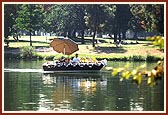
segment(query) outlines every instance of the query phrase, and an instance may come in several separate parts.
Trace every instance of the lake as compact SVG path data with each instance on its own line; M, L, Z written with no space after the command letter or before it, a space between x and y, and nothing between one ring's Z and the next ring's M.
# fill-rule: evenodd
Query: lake
M152 87L148 87L145 80L139 87L130 80L126 80L120 81L120 75L113 77L111 75L111 71L107 71L104 67L100 72L96 73L59 73L45 73L42 69L42 65L45 61L21 60L14 60L4 60L4 75L3 79L4 91L4 96L3 98L4 106L2 106L5 112L12 111L30 111L47 112L70 111L107 111L111 112L118 111L164 111L164 79L159 81L158 85ZM131 69L136 67L145 63L146 62L114 62L110 61L107 66L112 67L122 67L129 63ZM147 70L151 70L155 65L155 63L147 63Z

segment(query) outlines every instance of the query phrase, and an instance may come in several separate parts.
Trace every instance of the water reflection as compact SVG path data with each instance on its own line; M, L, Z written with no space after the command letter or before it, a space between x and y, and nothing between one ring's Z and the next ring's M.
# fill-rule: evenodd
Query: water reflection
M71 74L66 75L52 74L45 74L42 76L43 84L54 88L52 90L51 92L51 96L53 103L49 103L47 108L49 108L52 110L60 111L61 110L66 111L64 110L83 110L86 108L84 107L78 108L78 109L76 108L76 104L81 105L82 105L89 102L87 99L89 97L93 97L96 96L96 92L97 88L101 86L101 87L106 86L107 82L107 81L101 78L102 77L99 73L91 74L86 74L86 73L81 76ZM79 99L81 100L81 103L78 102L80 102ZM83 97L84 97L84 99L80 98ZM43 100L43 102L42 105L44 102ZM86 96L87 98L85 98ZM74 109L75 107L76 109Z
M5 68L9 70L4 72L4 110L7 111L68 111L164 111L164 80L162 79L157 86L151 88L147 86L145 82L138 88L136 84L132 84L132 82L128 80L120 81L120 76L112 77L110 72L105 71L97 73L47 73L49 74L36 71L40 69L36 67L33 71L27 70L25 72L15 71L11 71L11 67L12 69L14 65L13 62L9 68ZM122 66L123 63L118 64L112 64L116 66L118 65ZM21 67L17 63L18 68ZM24 63L21 63L22 68ZM30 66L30 62L28 65Z

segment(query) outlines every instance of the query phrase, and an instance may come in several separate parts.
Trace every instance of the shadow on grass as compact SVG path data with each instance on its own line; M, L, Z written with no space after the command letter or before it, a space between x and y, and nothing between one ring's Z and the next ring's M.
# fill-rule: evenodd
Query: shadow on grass
M11 42L12 43L13 42L17 43L18 42L31 42L28 40L17 40L19 41L15 40L9 40L9 44ZM32 41L32 43L43 43L50 44L45 41Z
M124 53L128 50L126 50L121 47L96 47L95 50L96 52L101 53L108 53L106 54L111 53Z
M20 49L21 48L16 48L4 46L4 50L5 52L10 51L19 51Z
M95 43L108 43L106 40L100 39L95 39ZM88 44L92 43L93 40L91 39L85 38L84 40L85 44L87 44L90 43ZM82 42L82 39L78 38L70 38L76 42Z

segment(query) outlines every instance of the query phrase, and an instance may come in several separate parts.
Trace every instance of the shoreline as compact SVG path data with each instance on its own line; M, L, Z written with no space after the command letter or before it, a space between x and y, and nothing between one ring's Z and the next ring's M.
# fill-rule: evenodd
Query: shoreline
M46 46L43 45L45 44L38 44L41 46L34 46L32 51L32 48L31 51L27 50L28 49L31 47L29 46L24 46L28 48L25 51L24 50L25 55L23 57L23 44L22 42L20 46L18 43L18 46L14 46L16 43L12 43L14 47L11 46L7 48L8 47L4 47L4 51L2 55L4 55L5 59L22 59L47 60L54 60L58 59L62 57L66 57L70 58L74 57L76 53L78 53L80 58L81 57L95 58L98 60L106 59L109 61L154 61L163 60L165 56L164 57L164 52L163 52L156 47L152 47L154 46L150 43L142 43L144 42L137 44L127 44L120 47L117 47L113 44L105 43L97 44L96 47L93 48L90 44L80 45L79 46L79 50L71 55L64 55L53 50L53 48L48 45ZM31 53L31 55L27 57L27 53Z
M152 61L150 62L154 61L163 60L164 58L164 56L150 55L146 55L146 56L138 54L140 55L137 55L118 54L114 55L108 54L104 55L98 54L94 55L96 54L80 54L80 57L84 57L95 58L98 60L107 59L105 60L112 61ZM37 52L36 53L36 54L31 57L23 57L22 58L21 53L16 52L14 53L8 52L4 52L4 59L11 59L28 60L45 60L52 61L58 59L62 57L67 57L71 58L75 56L74 55L68 56L66 56L62 54L55 53L49 54L51 53L46 54L46 52L41 53Z

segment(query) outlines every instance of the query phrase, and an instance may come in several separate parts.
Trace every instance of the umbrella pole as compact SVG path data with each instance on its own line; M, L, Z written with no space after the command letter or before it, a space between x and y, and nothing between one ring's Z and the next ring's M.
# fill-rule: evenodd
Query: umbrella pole
M65 46L64 48L64 56L65 54Z

